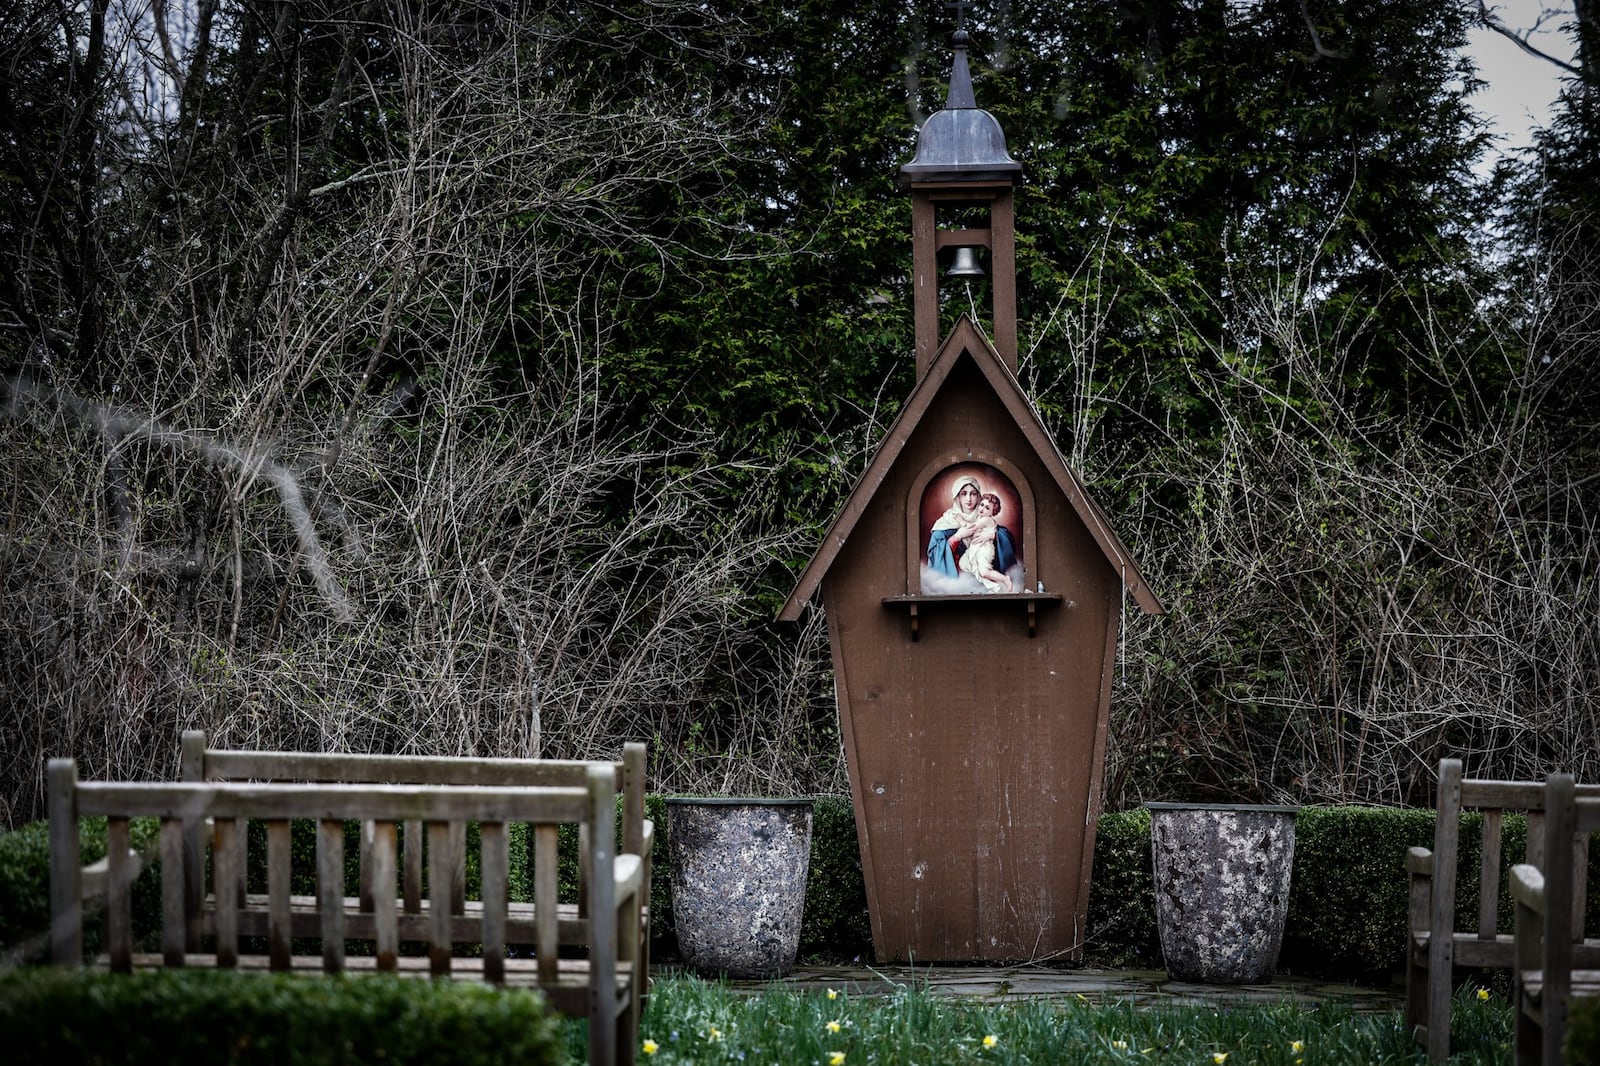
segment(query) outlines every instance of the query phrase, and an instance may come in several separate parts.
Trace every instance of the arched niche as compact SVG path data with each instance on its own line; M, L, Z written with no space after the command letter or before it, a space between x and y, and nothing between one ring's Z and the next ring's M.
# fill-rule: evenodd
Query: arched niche
M1035 550L1038 534L1033 493L1027 480L1007 458L991 453L964 450L943 455L928 463L912 481L906 502L907 565L906 590L910 596L949 595L1023 594L1032 591L1044 577L1039 571ZM982 494L998 497L1001 509L993 518L996 525L1004 527L1011 540L1016 564L1005 571L1011 585L1009 589L956 564L956 573L943 572L928 565L930 542L934 528L955 502L954 486L968 478L976 480ZM966 557L969 569L978 557Z

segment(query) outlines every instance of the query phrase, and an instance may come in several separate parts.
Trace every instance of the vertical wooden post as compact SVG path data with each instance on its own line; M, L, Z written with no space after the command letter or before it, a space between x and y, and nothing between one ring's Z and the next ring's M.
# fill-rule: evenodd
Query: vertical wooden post
M1416 940L1415 931L1429 928L1431 912L1432 870L1437 861L1430 853L1426 873L1414 867L1410 877L1407 934L1405 950L1406 966L1406 1003L1404 1017L1409 1029L1408 1034L1414 1041L1417 1037L1417 1027L1426 1025L1429 990L1428 971ZM1413 847L1407 854L1412 856L1426 850Z
M617 1058L616 920L614 866L615 840L615 771L608 763L588 767L590 849L583 860L589 865L590 926L589 1045L591 1066L614 1063Z
M990 213L993 337L995 350L1014 375L1018 370L1015 246L1014 193L1009 187L996 194L989 208Z
M76 796L77 777L75 764L71 759L49 759L47 770L50 857L51 961L59 966L79 966L83 962L81 861Z
M623 851L633 854L641 854L643 846L644 801L647 753L646 745L640 741L625 744L623 762L623 786L625 811Z
M631 742L624 746L624 801L626 805L624 850L641 858L639 903L629 913L638 917L641 923L634 977L635 1030L642 1021L643 996L648 986L649 952L647 919L652 887L650 857L644 854L644 806L647 766L647 746L641 742Z
M195 814L183 820L183 885L185 909L185 942L187 951L199 951L202 934L202 913L204 897L205 821L203 815ZM180 745L180 777L182 781L198 784L204 782L205 733L198 730L187 730L182 733Z
M1550 774L1545 789L1545 927L1542 968L1544 982L1541 997L1543 1012L1543 1063L1559 1063L1563 1061L1562 1039L1566 1030L1571 981L1572 905L1564 894L1571 890L1574 875L1572 839L1575 831L1574 778L1569 773Z
M912 193L914 331L916 376L919 381L926 372L937 352L939 337L938 296L939 282L937 269L935 204L927 191L914 189Z
M1429 999L1427 1044L1429 1059L1440 1063L1448 1058L1450 1002L1453 984L1453 937L1456 884L1456 862L1436 862L1433 879L1431 929L1445 931L1444 935L1429 937ZM1441 761L1434 855L1456 854L1460 823L1462 766L1460 760L1447 759Z

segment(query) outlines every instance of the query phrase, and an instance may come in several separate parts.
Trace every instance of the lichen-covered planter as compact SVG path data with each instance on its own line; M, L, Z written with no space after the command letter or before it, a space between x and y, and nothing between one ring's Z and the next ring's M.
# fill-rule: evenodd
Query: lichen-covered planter
M723 975L744 979L772 979L786 975L796 959L802 918L812 830L811 800L668 798L666 802L674 920L680 952L688 966L707 976Z
M1261 983L1270 980L1275 969L1283 936L1293 858L1296 807L1150 803L1151 833L1158 929L1167 971L1174 980L1229 984Z

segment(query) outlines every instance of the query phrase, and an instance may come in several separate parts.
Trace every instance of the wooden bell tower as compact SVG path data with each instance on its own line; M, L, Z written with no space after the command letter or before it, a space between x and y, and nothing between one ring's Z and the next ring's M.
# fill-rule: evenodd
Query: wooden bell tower
M1014 203L1013 187L1022 167L1007 152L1004 132L994 116L976 106L967 55L971 37L962 26L954 35L954 57L945 108L931 115L920 129L916 156L901 168L902 179L910 186L913 203L914 323L917 378L925 374L939 345L939 251L948 248L983 248L989 252L992 302L992 344L1013 374L1017 368L1017 336ZM987 216L986 227L940 228L939 211L978 208Z

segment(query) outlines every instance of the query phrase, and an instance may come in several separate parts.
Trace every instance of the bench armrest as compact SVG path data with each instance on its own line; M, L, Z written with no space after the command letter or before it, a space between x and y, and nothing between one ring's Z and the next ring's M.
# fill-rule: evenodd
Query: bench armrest
M614 866L615 898L619 906L628 899L639 896L642 885L642 864L640 856L628 853L616 855Z
M1527 864L1518 864L1510 871L1510 886L1516 902L1529 908L1538 913L1542 913L1544 908L1544 877L1537 868Z
M109 855L82 867L80 899L87 900L102 897L107 893L109 878ZM130 848L127 855L128 880L130 884L140 876L143 868L143 857L139 851Z

